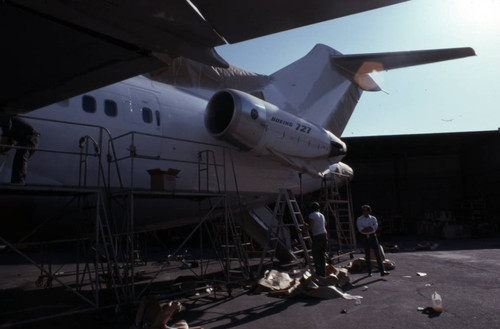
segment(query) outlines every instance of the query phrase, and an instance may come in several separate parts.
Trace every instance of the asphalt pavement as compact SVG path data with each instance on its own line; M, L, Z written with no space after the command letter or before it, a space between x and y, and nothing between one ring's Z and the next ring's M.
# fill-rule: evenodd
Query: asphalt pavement
M475 329L500 328L500 239L475 239L458 241L438 241L438 250L426 251L412 251L410 247L415 245L414 241L402 241L400 253L387 254L387 258L395 262L396 267L389 276L381 278L377 272L371 277L361 274L350 274L352 287L344 290L354 295L364 296L359 306L354 301L339 298L328 300L305 298L280 298L248 293L242 290L235 290L232 298L194 298L183 302L185 310L175 316L175 320L184 319L192 326L200 326L207 329L214 328L366 328L374 329L403 328ZM87 314L60 318L26 326L30 328L130 328L136 311L131 310L128 317ZM31 291L23 276L29 274L24 271L27 265L13 265L1 272L4 284L0 290L0 300L4 306L29 293L37 292L42 294L43 290ZM442 296L444 312L438 313L418 311L419 307L425 309L432 306L431 296L436 291ZM20 285L13 296L10 285L14 281ZM39 301L43 306L43 296L39 295ZM426 273L419 277L418 272ZM4 327L8 327L8 323L3 323ZM8 277L17 278L11 281Z
M187 319L190 325L197 325L207 328L368 328L374 329L401 328L437 328L441 329L474 328L500 328L500 250L495 248L486 249L404 252L386 255L397 264L389 276L382 278L376 272L371 278L361 274L350 275L354 286L347 292L363 296L360 306L351 300L336 299L328 300L293 298L285 299L259 295L242 295L232 299L204 305L187 305L187 310L177 316ZM432 306L431 295L436 291L442 296L444 312L438 313L417 311L419 307L427 308ZM427 276L418 276L416 272L424 272Z

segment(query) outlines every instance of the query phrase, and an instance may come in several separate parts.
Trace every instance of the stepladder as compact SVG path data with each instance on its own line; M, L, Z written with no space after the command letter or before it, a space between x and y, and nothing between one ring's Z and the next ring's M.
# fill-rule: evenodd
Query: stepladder
M273 215L276 220L276 225L268 227L267 238L261 257L258 270L258 274L263 274L261 273L267 254L270 258L269 263L272 265L277 246L286 226L290 229L290 234L297 237L293 252L295 259L299 260L302 255L305 265L312 270L312 264L310 254L312 247L312 240L306 229L307 226L297 201L294 195L290 189L280 189L278 195L276 203L274 208Z

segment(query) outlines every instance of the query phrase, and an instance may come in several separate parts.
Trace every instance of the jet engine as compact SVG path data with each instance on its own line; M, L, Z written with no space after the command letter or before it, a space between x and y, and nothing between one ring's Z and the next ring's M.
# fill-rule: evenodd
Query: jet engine
M346 145L341 140L325 129L285 111L281 110L276 106L258 98L240 91L229 89L217 92L209 101L205 113L205 124L210 134L216 138L224 140L245 150L250 150L260 153L271 153L283 159L288 159L317 160L335 158L337 162L345 155Z

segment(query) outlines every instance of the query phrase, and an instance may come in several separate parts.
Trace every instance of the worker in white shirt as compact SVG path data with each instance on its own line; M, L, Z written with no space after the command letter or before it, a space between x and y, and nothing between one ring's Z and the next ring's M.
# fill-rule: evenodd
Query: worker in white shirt
M306 225L305 230L310 230L312 235L312 254L315 266L315 272L317 276L326 277L326 255L328 241L327 234L326 225L326 221L324 215L320 211L320 206L318 202L313 202L310 207L311 211L308 217L308 224Z
M377 219L371 215L372 211L371 207L368 205L364 205L361 207L362 211L362 215L357 220L357 225L358 231L362 234L363 238L363 242L365 251L365 257L368 270L368 276L371 276L371 264L370 249L373 249L375 254L381 276L389 275L390 273L385 270L382 259L380 253L380 248L376 234L378 227Z

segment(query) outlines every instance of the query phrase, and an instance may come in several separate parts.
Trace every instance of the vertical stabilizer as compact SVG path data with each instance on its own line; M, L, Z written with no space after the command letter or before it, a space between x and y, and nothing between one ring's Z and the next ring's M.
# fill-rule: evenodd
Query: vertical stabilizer
M271 75L272 82L264 89L266 100L285 110L328 129L337 136L341 135L363 91L380 91L381 89L369 75L372 72L425 64L471 56L475 55L473 48L457 48L383 53L373 54L344 55L326 45L318 44L305 56Z
M265 90L266 100L309 121L317 124L329 130L337 136L341 135L361 95L362 89L340 72L332 62L331 58L342 54L327 46L318 44L305 56L271 75L272 82Z

